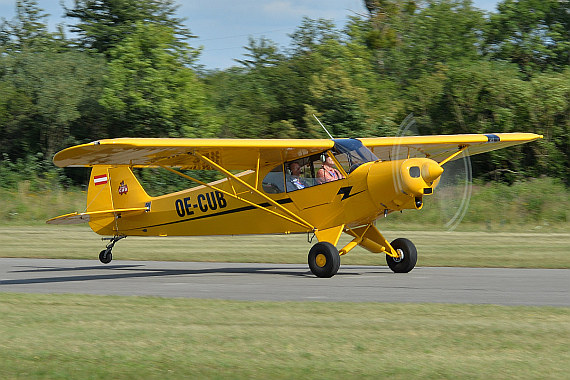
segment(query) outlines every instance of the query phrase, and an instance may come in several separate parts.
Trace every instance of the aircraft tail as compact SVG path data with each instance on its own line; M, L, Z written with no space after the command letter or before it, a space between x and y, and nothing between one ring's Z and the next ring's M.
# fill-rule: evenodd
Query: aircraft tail
M88 222L94 232L104 235L115 235L120 234L118 227L117 218L140 214L149 211L151 198L142 187L130 168L126 166L119 166L97 165L92 168L88 190L86 211L80 213L76 212L56 217L47 221L48 224L75 224Z
M97 233L103 235L115 235L119 233L118 226L116 218L142 213L149 206L150 198L141 185L133 173L130 167L124 166L119 166L95 165L92 169L88 190L87 199L87 206L86 213L89 214L89 224L92 230Z
M142 187L130 168L125 166L116 167L103 165L97 165L92 168L87 197L87 212L144 207L146 203L151 199Z

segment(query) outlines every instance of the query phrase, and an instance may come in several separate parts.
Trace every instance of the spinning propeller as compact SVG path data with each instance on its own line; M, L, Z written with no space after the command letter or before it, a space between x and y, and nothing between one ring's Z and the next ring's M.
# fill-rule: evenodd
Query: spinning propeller
M465 149L458 155L441 166L430 160L420 167L420 175L429 185L432 180L433 196L427 191L423 193L429 196L428 204L437 202L439 206L443 228L452 232L461 222L467 212L472 192L472 170L471 161ZM420 135L412 113L401 122L398 132L397 137L412 136ZM403 145L394 145L391 154L392 159L404 158L426 158L422 153ZM399 175L395 175L396 180L395 185L398 191L406 191L406 181Z

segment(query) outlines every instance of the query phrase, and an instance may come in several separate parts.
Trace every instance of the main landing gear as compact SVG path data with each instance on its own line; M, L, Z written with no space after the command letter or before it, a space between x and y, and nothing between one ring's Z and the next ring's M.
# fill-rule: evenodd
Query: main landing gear
M339 252L333 244L324 241L315 244L311 249L308 256L308 262L311 272L318 277L325 278L330 278L336 274L340 266L340 257Z
M397 258L386 255L386 261L391 270L395 273L407 273L411 271L415 266L417 262L417 250L414 244L410 240L403 238L398 238L391 242L391 246L399 253L399 257Z
M112 248L114 247L115 243L124 238L126 238L126 236L122 235L118 236L115 236L111 238L102 238L102 240L110 240L109 244L107 244L105 249L101 251L99 255L99 259L103 264L107 264L111 262L112 260Z
M361 226L363 227L338 229L338 235L334 234L321 234L321 241L314 245L309 252L308 259L309 268L315 276L323 278L330 278L336 274L340 266L340 256L344 255L358 245L374 253L385 253L387 265L395 273L408 273L414 268L417 262L417 250L414 244L410 240L403 238L398 238L389 243L373 225ZM337 242L339 236L343 231L355 238L345 246L339 252L333 243L327 241L331 236L336 239L330 241Z

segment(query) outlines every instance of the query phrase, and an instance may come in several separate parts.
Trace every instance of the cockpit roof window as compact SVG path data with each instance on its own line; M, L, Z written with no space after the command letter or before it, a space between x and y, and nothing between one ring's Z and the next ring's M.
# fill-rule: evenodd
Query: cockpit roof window
M356 139L334 139L334 149L337 153L342 154L344 153L351 157L352 159L361 163L369 162L378 160L378 157L367 148L363 145L361 141Z

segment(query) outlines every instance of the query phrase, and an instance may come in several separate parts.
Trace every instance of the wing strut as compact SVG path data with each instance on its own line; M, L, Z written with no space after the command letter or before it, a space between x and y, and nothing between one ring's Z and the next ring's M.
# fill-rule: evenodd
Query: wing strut
M224 168L207 157L198 152L193 152L197 157L206 162L217 169L223 173L227 176L237 181L255 193L259 195L265 199L270 203L283 211L299 221L296 223L306 227L308 227L313 231L317 229L308 222L266 195L233 174ZM258 171L255 175L259 175ZM278 215L283 216L283 215L276 213ZM271 211L265 208L264 209ZM259 207L263 208L262 206Z
M228 176L239 181L252 189L255 193L259 194L270 201L281 209L283 209L293 216L298 220L293 219L282 214L276 212L254 202L252 202L237 195L206 183L183 173L177 171L169 167L158 165L162 168L199 184L220 192L233 198L246 203L250 205L268 212L274 215L301 226L309 229L313 231L317 229L303 219L288 210L281 205L266 196L255 189L248 185L230 172L224 173Z
M442 166L449 161L458 155L464 152L469 146L467 145L462 145L464 146L459 146L459 150L448 157L439 163L440 166Z

